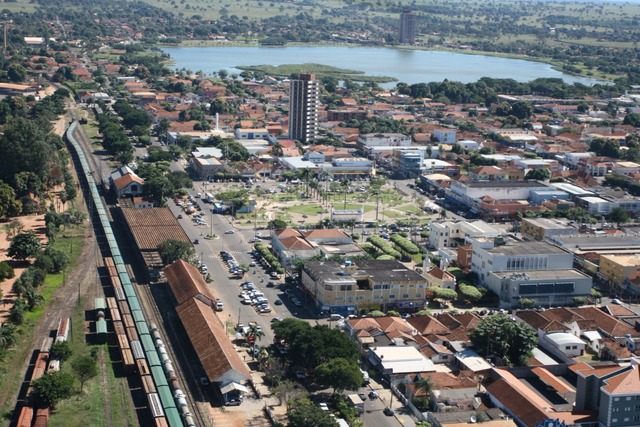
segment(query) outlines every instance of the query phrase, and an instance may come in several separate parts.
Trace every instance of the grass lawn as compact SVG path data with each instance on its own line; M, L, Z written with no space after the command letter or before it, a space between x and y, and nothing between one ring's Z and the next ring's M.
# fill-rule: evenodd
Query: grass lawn
M395 211L389 210L383 210L382 213L385 216L389 218L395 219L398 218L403 217L406 216L401 213Z
M58 407L49 420L49 427L87 426L87 420L91 420L91 426L134 425L137 421L131 404L122 404L130 401L130 394L126 376L119 378L115 377L107 345L100 345L95 347L99 350L98 361L99 375L85 382L83 392L79 391L79 382L76 383L77 393L69 399L60 403ZM76 326L72 330L70 343L73 353L73 357L90 354L90 347L86 342L84 333L85 329L77 325L84 325L84 309L79 305L73 313L72 324ZM62 370L71 372L70 363L68 362L62 365ZM105 404L105 396L109 396L109 405ZM110 410L108 414L104 411Z
M283 209L289 212L308 215L316 215L320 213L324 213L325 209L318 204L302 204L298 205L286 207Z
M34 311L25 313L24 323L18 328L16 344L8 350L0 366L0 392L1 412L4 417L10 417L16 402L7 400L9 396L19 389L24 378L15 374L21 371L25 361L30 358L31 345L34 339L35 326L43 315L45 306L57 289L63 282L64 273L51 274L46 277L44 285L39 290L45 301L43 306L37 307ZM66 270L70 270L76 265L83 246L84 227L75 227L60 232L53 244L55 248L59 249L69 255L70 263Z
M398 206L393 209L399 210L405 212L409 214L413 214L420 215L424 213L421 209L414 205L406 205L402 206Z

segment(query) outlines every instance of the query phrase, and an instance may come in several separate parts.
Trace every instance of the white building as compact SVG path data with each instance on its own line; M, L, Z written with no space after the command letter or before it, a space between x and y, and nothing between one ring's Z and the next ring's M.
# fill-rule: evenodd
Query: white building
M456 142L466 150L474 152L477 151L481 148L482 148L482 144L478 142L471 140L462 140Z
M552 353L559 352L572 358L582 356L585 350L586 344L584 341L572 334L567 332L556 332L558 333L545 334L540 341L540 346L552 352Z
M266 128L256 129L250 129L236 128L235 131L235 135L237 139L242 139L251 140L255 139L264 140L268 140L270 137L270 135Z
M366 147L382 146L395 147L401 146L405 147L410 146L411 142L410 136L397 133L379 133L375 134L363 134L358 137L358 142L361 146Z
M450 200L456 203L471 207L476 207L480 202L481 197L488 196L496 200L528 200L530 195L531 191L541 191L548 190L549 186L543 183L535 181L452 181L449 189L445 190L445 197Z
M535 241L536 242L519 242L512 244L498 246L477 244L473 241L472 270L478 274L481 284L486 286L489 275L493 272L510 272L534 270L567 270L573 268L573 254L548 243Z
M434 138L440 143L447 144L455 144L457 136L457 129L440 128L442 129L434 129L433 134Z
M501 234L501 230L481 220L474 221L434 221L429 224L429 244L431 248L454 247L458 246L457 241L464 241L464 244L469 243L469 239L483 237L492 239Z
M585 159L592 157L592 154L587 152L581 153L577 153L565 153L563 157L563 162L564 160L565 165L573 169L577 168L580 160Z

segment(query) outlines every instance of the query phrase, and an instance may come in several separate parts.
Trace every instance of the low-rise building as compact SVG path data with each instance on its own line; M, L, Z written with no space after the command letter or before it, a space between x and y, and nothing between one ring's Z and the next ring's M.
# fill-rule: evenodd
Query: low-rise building
M523 218L521 224L521 231L524 236L535 240L542 241L551 236L566 235L578 235L578 230L574 227L570 226L558 220L543 218Z
M438 267L434 267L425 274L425 277L427 281L427 287L430 288L435 288L433 287L442 288L455 289L456 285L456 278L450 273Z
M624 280L633 281L640 277L640 254L626 254L622 255L608 254L600 256L599 273L613 283L618 285L622 284L626 281Z
M431 248L452 247L456 247L460 245L469 243L471 238L478 238L482 237L490 239L497 237L501 234L501 230L481 220L467 221L453 221L447 220L445 221L434 221L429 224L429 244Z
M399 262L394 260L360 260L357 265L349 262L344 265L331 261L310 261L305 263L301 275L301 281L305 291L320 309L337 313L358 313L373 310L381 310L386 311L393 308L402 311L416 311L424 305L426 286L426 279L415 271L409 269Z

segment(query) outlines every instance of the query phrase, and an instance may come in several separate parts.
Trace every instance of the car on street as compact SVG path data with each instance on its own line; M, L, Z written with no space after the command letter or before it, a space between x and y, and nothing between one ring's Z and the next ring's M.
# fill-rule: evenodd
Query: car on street
M367 400L367 396L366 393L358 393L358 395L363 401Z
M370 392L368 396L369 396L369 398L373 400L373 399L377 399L379 397L378 393L374 390Z
M273 281L269 281L266 286L268 288L272 288L276 286L274 282Z
M183 215L181 214L180 213L177 217L177 219L183 219Z
M272 311L271 307L267 306L264 306L259 309L259 313L263 314L268 313L270 313Z
M274 301L274 304L277 305L281 305L284 303L280 300L278 299Z
M393 416L395 414L394 410L388 407L386 407L383 411L383 413L387 416Z
M231 229L227 230L226 229L225 234L235 234L235 231Z

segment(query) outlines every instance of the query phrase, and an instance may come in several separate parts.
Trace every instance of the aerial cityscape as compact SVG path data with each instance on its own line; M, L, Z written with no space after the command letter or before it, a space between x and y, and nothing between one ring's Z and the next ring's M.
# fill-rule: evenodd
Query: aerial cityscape
M135 426L200 427L640 427L640 3L626 1L555 0L532 2L457 0L369 1L96 0L4 1L0 94L0 406L4 425L15 427Z

